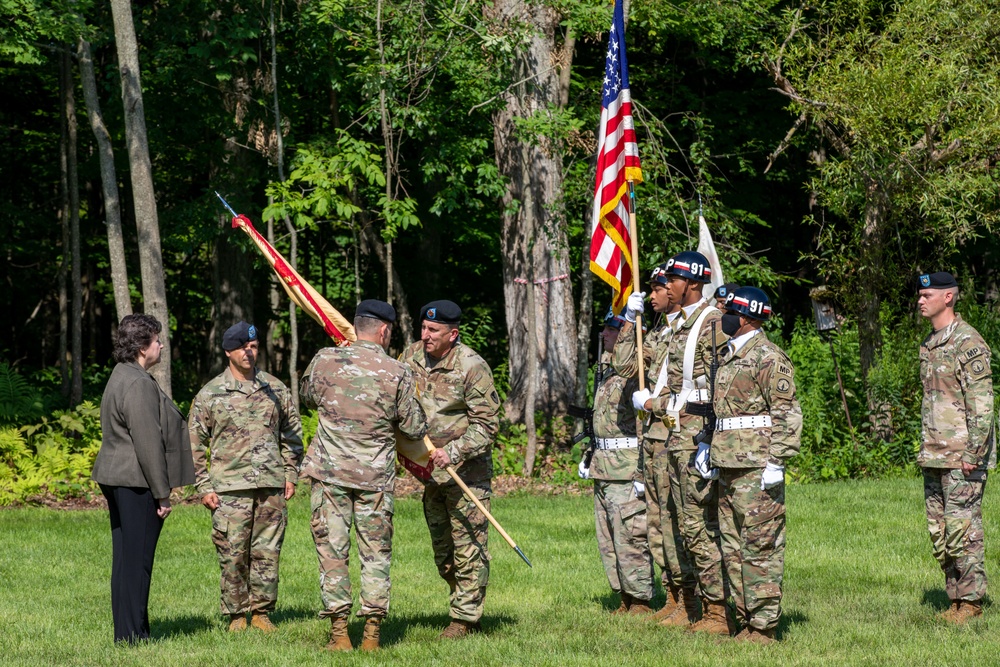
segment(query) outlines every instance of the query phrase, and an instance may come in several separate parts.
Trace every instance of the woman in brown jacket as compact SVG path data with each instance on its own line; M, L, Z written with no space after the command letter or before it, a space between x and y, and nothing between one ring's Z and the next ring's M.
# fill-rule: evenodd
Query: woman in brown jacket
M113 560L111 578L111 595L115 642L135 643L149 638L148 601L155 549L164 519L171 513L170 496L171 488L194 483L194 473L187 431L183 417L147 370L159 362L162 345L159 341L160 323L151 315L133 314L122 319L115 339L113 356L117 362L103 394L101 406L102 444L91 476L99 485L108 502L112 534Z

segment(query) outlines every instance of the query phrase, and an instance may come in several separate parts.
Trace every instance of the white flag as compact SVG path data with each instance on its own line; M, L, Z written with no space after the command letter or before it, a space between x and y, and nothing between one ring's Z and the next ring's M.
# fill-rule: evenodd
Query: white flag
M703 215L699 213L699 243L697 251L706 257L709 261L712 279L710 283L712 287L712 296L717 288L725 283L723 272L713 240L706 221Z

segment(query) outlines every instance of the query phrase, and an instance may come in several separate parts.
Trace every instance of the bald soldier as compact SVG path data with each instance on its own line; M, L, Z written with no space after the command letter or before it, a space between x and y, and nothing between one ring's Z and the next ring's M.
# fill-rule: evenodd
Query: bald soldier
M922 445L916 461L923 470L926 513L934 555L943 570L950 607L940 617L946 621L960 625L982 614L982 600L986 593L982 499L988 470L995 467L993 391L990 348L979 333L954 310L959 294L957 283L951 273L939 272L920 276L918 280L920 314L929 320L933 329L920 346L920 370L923 387L922 418Z
M354 524L361 566L361 606L357 615L366 618L361 650L379 649L381 621L389 611L391 550L393 533L393 494L396 471L395 429L412 439L422 439L427 427L425 416L417 400L412 370L386 353L396 315L392 305L371 298L358 304L353 322L358 340L352 346L323 348L314 356L301 381L301 395L305 404L318 410L318 426L303 463L302 474L312 479L312 531L319 561L321 590L324 609L319 616L331 618L330 650L352 650L346 622L352 607L349 565L350 529Z
M246 613L251 612L251 626L270 633L275 628L268 615L277 602L279 557L287 521L286 501L294 495L302 452L300 417L285 384L255 366L259 343L256 327L241 321L225 331L222 345L229 363L223 372L203 387L192 403L188 421L198 491L202 494L202 503L212 511L213 537L221 569L221 611L230 617L229 629L232 633L247 628Z
M459 341L460 307L452 301L441 300L426 304L421 310L421 339L407 348L401 358L414 372L419 400L428 418L428 435L436 448L430 457L435 468L425 483L423 506L439 575L448 583L450 590L450 624L440 635L440 639L459 639L480 628L489 573L488 520L465 495L443 468L450 465L489 511L493 468L492 449L499 425L499 400L490 368L480 356Z

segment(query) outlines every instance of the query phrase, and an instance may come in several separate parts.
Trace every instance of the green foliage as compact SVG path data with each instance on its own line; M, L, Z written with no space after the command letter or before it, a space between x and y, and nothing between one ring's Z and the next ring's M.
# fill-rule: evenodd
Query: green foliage
M18 371L6 362L0 362L0 425L16 423L21 423L38 418L41 414L44 406L38 390L22 377Z
M318 425L318 411L309 409L309 410L300 411L302 430L303 445L307 448L314 438Z
M58 411L37 423L19 428L0 428L0 506L18 502L30 501L33 496L44 494L60 498L85 496L93 493L97 487L90 479L91 470L101 444L100 409L88 400L72 411Z

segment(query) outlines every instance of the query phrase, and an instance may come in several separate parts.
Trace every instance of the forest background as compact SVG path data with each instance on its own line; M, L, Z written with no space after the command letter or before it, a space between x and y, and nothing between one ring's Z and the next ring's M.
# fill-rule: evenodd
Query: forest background
M298 373L328 340L321 328L291 309L262 258L221 209L214 190L251 218L309 281L349 318L359 298L388 298L400 313L392 352L415 339L421 304L446 297L464 307L463 339L489 361L504 399L504 422L495 455L498 471L569 483L576 469L566 408L591 394L597 331L611 294L588 270L597 122L611 7L605 0L441 0L166 2L0 0L0 242L3 252L0 333L0 505L38 495L85 495L100 436L97 405L110 368L111 339L118 319L133 308L169 323L169 360L156 368L157 379L182 407L223 365L221 333L242 318L267 331L259 364L295 387ZM631 87L644 180L637 188L641 276L674 253L697 245L697 215L703 211L715 238L728 280L764 287L778 313L768 331L792 356L805 419L802 454L793 461L792 477L800 481L911 474L919 437L918 343L929 329L914 311L916 275L950 269L963 287L959 311L992 343L1000 339L996 261L1000 137L1000 8L986 0L835 0L804 3L769 0L632 0L626 7ZM836 308L838 328L821 334L813 324L811 295Z

